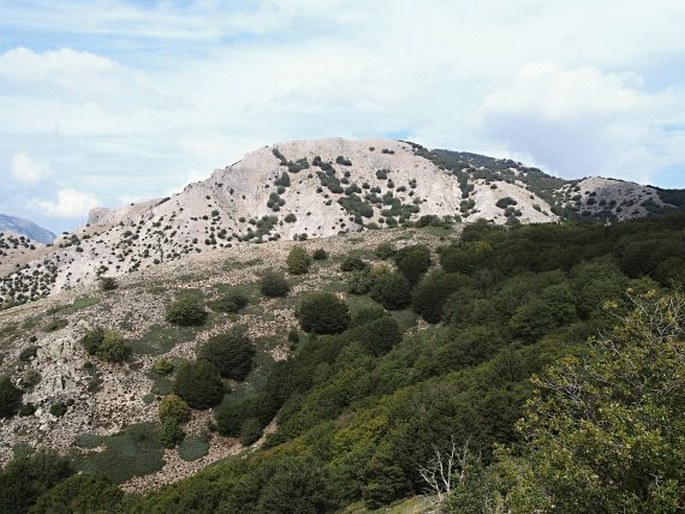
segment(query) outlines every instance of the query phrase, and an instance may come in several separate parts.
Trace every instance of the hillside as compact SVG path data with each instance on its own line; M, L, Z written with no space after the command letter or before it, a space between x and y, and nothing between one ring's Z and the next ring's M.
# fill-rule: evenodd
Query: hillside
M471 222L484 218L497 224L536 223L572 219L625 220L678 209L682 193L608 179L592 178L576 181L563 181L513 161L443 150L430 151L416 144L402 141L325 139L283 143L256 150L233 165L215 171L207 180L191 184L174 196L125 206L117 210L97 209L91 213L88 224L72 234L61 235L50 250L2 260L5 277L0 283L0 307L20 303L83 284L93 283L100 275L117 276L194 255L236 246L280 240L302 240L402 225Z
M0 233L5 233L7 236L10 233L23 237L37 243L45 244L49 244L56 238L55 234L26 219L0 214Z
M683 359L683 299L677 292L684 282L683 215L627 221L609 226L581 223L519 225L507 228L486 223L436 227L403 227L303 241L281 241L219 249L121 276L113 283L83 285L0 313L0 459L8 465L0 475L0 509L9 512L53 512L91 512L103 509L124 512L327 512L375 509L427 491L449 497L444 510L458 512L484 501L506 505L512 512L540 510L553 502L584 513L633 502L637 513L682 498ZM453 443L467 481L455 480L453 491L430 489L420 470L432 467L436 449L448 454ZM563 381L569 375L603 387L568 390ZM606 477L592 474L606 459L617 464ZM432 505L440 495L413 500L407 505ZM651 484L644 490L635 486L635 476ZM578 397L589 415L574 410ZM551 469L547 461L565 457ZM663 481L673 485L653 493Z

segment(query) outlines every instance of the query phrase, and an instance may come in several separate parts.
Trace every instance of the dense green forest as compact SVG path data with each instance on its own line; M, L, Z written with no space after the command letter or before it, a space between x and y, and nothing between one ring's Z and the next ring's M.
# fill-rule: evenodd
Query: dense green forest
M353 504L375 509L418 494L432 494L444 512L558 512L563 513L676 512L685 507L685 348L683 340L685 309L685 216L666 216L611 225L572 222L503 228L484 223L468 224L460 237L434 252L419 244L396 250L390 243L379 246L374 259L348 258L341 265L347 284L346 298L324 291L302 296L298 310L300 330L290 333L291 357L275 363L264 381L245 391L216 396L218 377L244 378L254 354L239 330L215 338L198 351L200 359L175 372L175 395L166 405L170 444L188 408L214 407L217 431L251 445L274 419L276 428L258 451L226 459L193 476L146 495L126 495L100 475L75 472L69 460L43 453L16 458L0 474L0 510L4 512L312 513L340 511ZM265 277L262 293L290 294L280 275ZM426 322L410 329L396 311L409 307ZM299 251L288 263L307 273L310 260ZM239 310L242 300L236 296L227 308ZM364 308L349 309L351 299ZM193 306L184 304L180 317Z

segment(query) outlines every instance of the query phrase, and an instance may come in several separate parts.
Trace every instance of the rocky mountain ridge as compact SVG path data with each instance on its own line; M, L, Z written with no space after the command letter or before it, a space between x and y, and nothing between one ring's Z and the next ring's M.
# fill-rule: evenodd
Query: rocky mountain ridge
M134 204L116 210L96 209L89 217L89 223L72 234L62 235L49 252L39 251L8 268L6 262L0 288L0 308L36 299L81 284L91 283L103 275L117 276L193 255L247 244L281 240L298 240L419 223L468 222L483 218L498 224L538 223L580 218L620 221L681 207L680 192L664 192L652 187L599 177L567 182L509 159L495 159L475 154L428 149L411 142L383 140L352 141L335 139L296 141L263 147L224 169L216 169L208 179L188 185L181 194Z

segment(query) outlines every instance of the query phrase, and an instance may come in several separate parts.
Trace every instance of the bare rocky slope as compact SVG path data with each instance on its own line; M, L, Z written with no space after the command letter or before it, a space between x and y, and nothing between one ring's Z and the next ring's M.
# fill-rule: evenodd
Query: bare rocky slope
M126 206L116 210L96 209L90 215L88 224L71 234L62 235L51 248L38 248L20 256L6 255L0 262L0 309L95 281L101 275L117 276L195 255L243 245L281 240L301 240L414 223L429 223L440 217L467 222L482 218L501 224L549 222L582 217L614 221L628 219L680 207L681 192L664 192L652 187L603 178L564 181L513 161L444 150L430 151L415 143L385 140L352 141L338 138L281 143L256 150L227 168L215 170L207 180L191 184L177 195Z

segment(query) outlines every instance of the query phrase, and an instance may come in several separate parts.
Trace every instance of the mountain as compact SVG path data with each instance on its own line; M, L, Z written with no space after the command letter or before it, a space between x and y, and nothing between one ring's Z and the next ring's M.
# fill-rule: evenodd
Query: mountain
M36 242L44 244L49 244L55 239L56 235L51 232L28 220L22 218L0 214L0 233L13 233L17 235L22 236Z
M595 178L566 181L514 161L445 150L430 150L411 142L383 140L352 141L338 138L289 142L263 147L224 169L215 170L207 180L190 184L180 194L129 205L116 210L98 209L91 213L88 224L71 234L60 236L49 252L37 252L33 260L19 262L0 284L0 306L23 302L93 281L103 275L116 276L194 255L237 246L281 240L302 240L412 224L468 223L482 218L497 224L537 223L586 218L610 223L680 209L685 202L683 191L667 191L613 179Z

